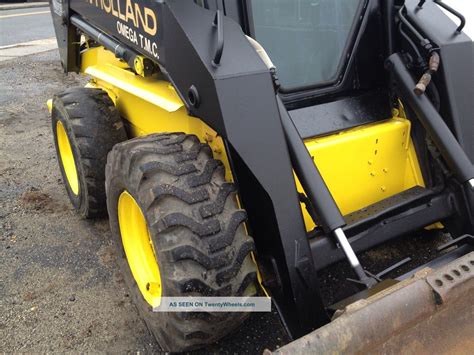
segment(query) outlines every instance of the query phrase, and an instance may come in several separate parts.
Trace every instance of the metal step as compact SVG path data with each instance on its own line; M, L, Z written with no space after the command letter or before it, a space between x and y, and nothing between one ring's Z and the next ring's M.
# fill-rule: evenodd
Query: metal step
M344 216L348 226L357 226L358 222L362 221L368 218L376 216L401 207L406 205L406 203L413 200L417 200L424 197L428 198L433 195L432 191L419 186L417 186L395 195L352 213Z
M419 187L415 187L401 193L345 216L347 224L344 230L355 253L370 249L380 244L447 218L455 213L455 208L451 202L450 193L436 193L432 190ZM317 236L309 240L316 269L319 270L345 258L342 250L335 245L334 241L326 236Z

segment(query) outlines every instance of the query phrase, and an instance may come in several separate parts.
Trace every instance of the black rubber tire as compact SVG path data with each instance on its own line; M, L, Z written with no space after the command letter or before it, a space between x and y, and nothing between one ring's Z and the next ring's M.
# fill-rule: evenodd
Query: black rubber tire
M254 241L245 231L246 212L238 207L234 185L225 181L225 170L221 162L213 159L212 152L208 145L200 143L197 137L179 133L152 135L135 139L116 145L109 154L106 171L107 203L112 234L119 253L118 262L136 305L151 332L164 351L183 351L198 348L214 342L238 327L249 314L243 313L172 313L152 312L151 306L145 301L136 284L128 265L122 244L117 213L118 198L124 190L132 195L142 210L148 225L161 275L163 296L251 296L256 294L257 277L256 266L250 254L254 249Z
M53 137L59 165L65 186L71 203L81 216L85 218L96 218L106 215L105 174L105 167L108 153L115 144L125 141L127 137L121 118L113 103L106 92L99 89L85 88L71 88L53 97L52 122ZM56 128L58 119L63 124L72 149L79 181L79 192L76 196L72 191L65 174L59 154Z

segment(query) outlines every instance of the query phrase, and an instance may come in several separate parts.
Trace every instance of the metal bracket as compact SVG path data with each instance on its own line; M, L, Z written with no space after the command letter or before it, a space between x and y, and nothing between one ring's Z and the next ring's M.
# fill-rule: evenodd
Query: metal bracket
M457 33L461 33L466 23L466 20L464 16L460 13L448 5L442 2L442 0L433 0L433 2L444 9L460 19L460 24L456 30ZM421 9L426 1L427 0L420 0L418 4L418 8Z
M459 18L461 22L460 23L460 24L456 30L457 33L461 33L466 23L466 20L464 16L460 13L451 7L444 3L440 0L433 0L434 3L443 8L447 11L451 13L455 16Z
M436 304L440 305L446 303L449 299L451 293L461 285L474 278L474 252L471 252L429 275L426 279L427 283L431 286L435 295Z
M212 63L215 66L219 66L223 52L224 46L223 22L221 10L217 10L216 13L213 23L213 26L217 28L217 43L215 53L213 58Z
M458 246L464 244L470 244L474 246L474 236L466 234L442 245L437 248L438 252L443 251L453 246Z
M333 233L344 252L351 266L357 275L359 279L357 282L364 285L368 288L370 288L377 284L379 280L373 275L364 270L359 261L344 232L341 228L337 228Z

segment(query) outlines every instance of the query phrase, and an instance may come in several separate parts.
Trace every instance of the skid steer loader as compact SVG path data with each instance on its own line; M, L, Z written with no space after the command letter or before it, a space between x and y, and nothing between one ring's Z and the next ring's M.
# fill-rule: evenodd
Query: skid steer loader
M72 88L58 94L49 102L55 146L67 193L75 208L85 219L108 215L120 267L140 314L164 351L183 351L207 346L233 331L247 318L247 313L165 313L152 311L166 296L251 296L267 292L293 342L278 350L283 353L302 352L327 353L350 352L449 351L473 349L474 231L474 49L472 40L463 32L464 16L438 0L54 0L50 3L63 70L83 73L91 78L85 88ZM394 256L388 261L393 265L380 273L361 264L361 254L402 237L407 250L413 245L409 234L426 229L441 229L449 238L436 255L411 266L395 279L386 276L403 263ZM356 290L342 299L328 299L322 289L321 274L328 268L342 269L348 265L352 273L332 282L336 289L355 284Z

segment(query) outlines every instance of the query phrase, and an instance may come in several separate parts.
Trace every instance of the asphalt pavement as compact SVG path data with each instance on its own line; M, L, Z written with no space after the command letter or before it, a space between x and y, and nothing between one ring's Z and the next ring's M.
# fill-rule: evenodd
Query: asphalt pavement
M48 7L37 7L35 8L24 8L0 11L0 48L6 46L40 40L49 39L54 37L54 30L51 15Z

